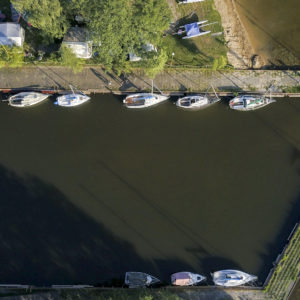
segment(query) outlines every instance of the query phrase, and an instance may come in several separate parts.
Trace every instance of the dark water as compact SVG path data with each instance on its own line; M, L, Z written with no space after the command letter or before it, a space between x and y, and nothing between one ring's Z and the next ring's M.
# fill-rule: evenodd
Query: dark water
M245 113L228 110L226 100L202 111L190 112L179 110L170 102L142 111L128 110L121 105L121 98L99 94L82 107L67 109L54 106L51 101L29 109L16 109L1 103L0 108L1 136L0 159L0 212L0 283L66 284L71 283L98 283L116 277L123 277L124 272L132 270L148 272L167 281L172 272L185 270L196 271L208 276L213 269L235 268L259 275L262 282L298 218L300 205L300 99L283 99L261 110Z
M300 21L299 17L300 7L300 0L294 0L234 0L240 15L241 19L249 34L250 40L254 47L256 52L266 59L267 64L279 66L300 66Z

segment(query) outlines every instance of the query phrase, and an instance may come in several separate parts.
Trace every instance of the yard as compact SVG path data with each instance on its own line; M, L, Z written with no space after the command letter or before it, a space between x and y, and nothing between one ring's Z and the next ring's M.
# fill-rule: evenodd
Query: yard
M214 24L203 27L204 30L209 30L212 32L206 35L184 40L177 35L167 34L164 39L163 43L167 50L169 59L168 64L172 66L195 67L195 66L202 67L206 67L210 68L213 64L214 59L221 57L221 56L226 57L227 50L223 34L223 30L220 17L214 6L214 0L206 0L202 2L186 4L177 4L175 0L168 0L168 1L173 13L174 23L174 29L178 28L178 26L203 20L208 20L207 24L214 23Z

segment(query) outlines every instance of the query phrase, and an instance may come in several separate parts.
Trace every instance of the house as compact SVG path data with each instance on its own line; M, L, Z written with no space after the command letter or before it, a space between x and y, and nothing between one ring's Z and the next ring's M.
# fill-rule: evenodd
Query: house
M14 45L22 47L24 42L25 36L25 32L23 28L18 23L6 22L4 23L0 23L0 44L3 45L13 46Z
M88 33L86 29L82 27L71 27L66 34L63 39L62 44L68 46L74 53L78 58L82 58L87 59L92 57L92 45L90 41L89 42L89 37Z

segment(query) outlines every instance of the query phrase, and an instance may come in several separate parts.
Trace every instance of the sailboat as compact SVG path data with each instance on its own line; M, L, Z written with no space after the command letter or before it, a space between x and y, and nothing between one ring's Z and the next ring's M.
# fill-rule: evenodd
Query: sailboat
M215 96L216 97L209 97L206 92L205 94L191 95L185 96L187 97L180 98L176 101L176 105L181 108L188 109L199 109L207 107L219 101L220 101L220 99L216 93L215 89L211 86L214 92Z
M45 94L37 92L22 92L8 98L8 104L15 107L26 107L34 105L39 103L43 101L49 97L49 94Z
M257 276L251 275L241 271L235 270L222 270L220 271L214 272L212 275L214 283L217 285L221 286L230 287L237 286L252 282L256 280L257 280Z
M153 91L153 79L152 82L152 89L151 93L139 93L127 96L123 101L124 105L128 108L143 108L152 106L160 103L168 99L170 97L160 94L154 94Z
M268 91L263 95L250 95L244 94L246 95L240 95L230 100L229 105L230 108L236 110L245 111L249 111L258 109L264 107L269 104L277 101L272 98L271 91L271 87L269 88L270 92L269 97L265 95L269 92Z
M83 93L84 92L79 91L75 93L73 88L70 84L70 87L72 91L72 93L70 93L57 97L55 102L53 103L60 106L71 107L80 105L86 102L91 98Z
M125 277L125 284L129 286L129 288L148 287L152 285L156 284L160 282L160 280L153 276L145 273L139 272L126 272Z

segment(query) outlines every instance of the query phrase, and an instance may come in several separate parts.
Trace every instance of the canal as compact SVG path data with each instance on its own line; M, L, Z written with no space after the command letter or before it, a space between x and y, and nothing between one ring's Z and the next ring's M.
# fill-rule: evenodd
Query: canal
M100 283L115 278L122 278L125 271L145 271L168 282L170 273L178 271L194 271L208 276L211 271L226 268L240 269L259 276L259 281L263 282L277 255L281 250L290 231L298 219L300 184L300 99L280 99L266 108L252 112L238 112L229 110L226 99L204 110L192 112L179 110L171 101L147 110L133 111L121 106L121 97L106 95L93 95L90 102L76 108L66 109L53 105L53 99L29 109L16 109L0 103L1 136L0 159L0 241L0 283L42 284Z

